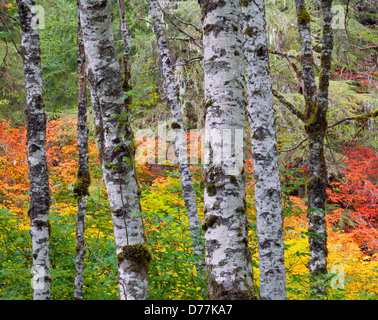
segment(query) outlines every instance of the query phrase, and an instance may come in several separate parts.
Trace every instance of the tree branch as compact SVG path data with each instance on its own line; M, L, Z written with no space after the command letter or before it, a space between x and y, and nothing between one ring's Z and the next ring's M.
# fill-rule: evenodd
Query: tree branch
M280 93L277 91L273 89L272 92L272 93L282 104L298 118L304 122L305 121L304 116L304 114L299 110Z
M291 58L295 59L299 61L300 59L301 58L297 55L281 51L274 49L269 49L269 53L285 57L290 58Z
M179 26L171 19L170 14L164 11L162 11L164 15L175 28L180 32L185 35L190 39L194 42L193 43L201 49L203 49L203 46L201 44L197 43L197 40L195 38L185 31Z
M165 11L165 13L173 17L179 21L179 22L188 26L189 26L193 27L196 31L202 35L202 30L193 24L189 22L185 21L168 11Z
M308 137L307 137L301 141L298 145L290 149L286 150L279 150L279 152L290 152L300 147L304 142L308 140Z
M97 257L91 249L86 240L83 241L85 241L85 245L88 250L95 258L98 262L102 264L104 268L116 282L123 286L125 293L126 291L125 284L119 280L119 278L115 276L112 272L105 264L102 260Z
M345 122L354 120L352 121L366 120L369 118L374 118L378 117L378 109L377 109L373 111L362 115L354 116L342 119L333 124L329 126L328 127L327 129L337 126Z

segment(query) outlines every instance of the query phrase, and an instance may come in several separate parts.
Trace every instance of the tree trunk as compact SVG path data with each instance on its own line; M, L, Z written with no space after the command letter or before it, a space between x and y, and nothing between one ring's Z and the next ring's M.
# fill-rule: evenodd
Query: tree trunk
M139 189L137 183L134 164L133 135L129 123L130 116L124 97L120 67L116 56L114 33L111 16L111 6L110 1L96 0L81 0L80 5L80 17L83 33L85 52L87 60L87 73L90 84L96 118L96 133L98 138L102 163L103 176L107 189L112 218L117 251L118 271L120 286L120 299L139 300L148 298L148 269L152 256L145 237L143 222L140 213Z
M35 24L35 0L17 0L20 19L20 23L22 31L22 38L21 51L23 55L27 106L26 107L27 135L28 157L30 188L30 208L28 212L31 222L30 233L32 238L33 256L33 278L34 300L50 300L50 257L49 244L50 234L49 211L50 205L49 182L45 148L46 132L46 116L44 110L44 103L42 97L42 86L41 65L40 48L38 28Z
M297 17L299 34L301 39L301 50L302 54L301 58L303 73L303 92L306 103L306 109L308 105L313 107L309 109L314 109L317 104L317 87L314 74L314 65L313 50L311 40L311 26L310 28L311 17L305 6L304 0L295 0L295 2L297 13Z
M249 248L246 212L244 164L244 144L245 110L246 102L244 90L244 68L241 26L241 0L206 0L202 1L203 35L204 46L205 96L206 117L205 122L205 202L203 226L205 233L206 261L209 299L256 299L256 294L253 282L253 273Z
M313 69L314 62L312 52L310 23L311 17L306 8L303 0L296 0L296 6L299 32L302 39L302 61L304 80L304 94L306 105L304 116L305 129L309 139L310 156L309 175L307 186L308 202L309 235L310 255L308 266L312 282L311 286L315 294L327 295L325 274L327 274L327 235L325 213L325 204L327 196L326 192L327 180L327 170L324 152L324 141L326 132L328 125L327 120L328 98L329 79L331 64L331 57L333 46L333 41L331 25L332 21L332 15L331 10L332 0L328 0L322 1L323 17L323 41L321 63L321 72L319 80L319 90L317 89Z
M149 0L150 13L152 17L154 29L157 38L159 55L162 63L163 74L167 96L167 102L171 110L172 124L175 134L175 147L178 157L179 170L184 199L190 228L193 241L193 245L194 255L196 259L196 269L198 277L204 277L203 246L202 235L195 196L187 153L186 131L184 125L179 98L179 91L174 76L174 68L171 61L170 50L168 44L168 38L165 32L163 21L161 19L162 14L157 0Z
M130 60L131 42L131 34L127 24L125 9L125 5L124 0L117 0L119 9L120 17L120 26L122 37L124 45L124 54L122 59L124 70L124 75L123 84L124 92L127 92L131 90L131 64ZM133 98L129 95L127 103L131 104L131 99Z
M251 133L254 176L255 186L255 194L260 277L260 298L268 300L281 300L286 299L286 287L283 234L283 218L280 181L278 165L278 159L276 139L275 118L271 85L269 65L269 59L265 26L265 8L263 0L242 1L242 8L244 23L244 53L246 61L246 81L248 96L248 115Z
M88 139L87 116L86 82L85 65L85 57L84 46L80 22L80 14L78 14L78 69L79 87L78 120L78 138L79 164L77 176L77 180L74 185L74 194L77 199L78 206L77 211L76 238L76 263L74 293L74 300L83 300L84 273L85 263L84 265L85 249L85 228L86 206L86 198L89 194L90 177L88 161Z

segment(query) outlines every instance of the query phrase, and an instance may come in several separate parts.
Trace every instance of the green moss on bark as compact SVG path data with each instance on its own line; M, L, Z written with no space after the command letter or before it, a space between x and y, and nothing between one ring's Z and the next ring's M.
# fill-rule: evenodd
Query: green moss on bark
M218 26L214 24L208 24L204 26L203 31L205 35L206 35L211 32L214 32L214 36L217 37L219 33L219 26Z
M214 103L212 102L214 101L210 100L206 102L204 106L205 111Z
M209 290L208 297L208 298L213 299L220 299L223 297L227 296L227 290L224 289L223 285L222 285L218 283L213 279L210 279L210 281L211 293Z
M248 7L251 0L241 0L241 6L244 7Z
M219 283L212 278L209 279L210 289L208 293L207 298L213 300L258 300L258 297L256 293L255 289L253 285L252 286L248 285L245 280L234 281L232 290L226 290L223 285ZM243 281L246 288L245 290L239 289L240 285L239 281Z
M181 129L181 125L177 122L173 122L171 125L171 128L174 129Z
M78 170L77 175L77 179L75 182L73 187L74 187L73 191L74 195L75 198L79 198L87 196L89 196L89 187L91 183L91 179L90 174L89 172L84 172L81 167L80 164Z
M226 5L226 1L225 0L221 0L217 1L216 2L207 0L203 0L202 2L201 0L201 9L202 17L201 15L202 21L203 21L209 12L210 12L218 8L218 7L222 7Z
M208 184L206 188L207 192L207 193L209 196L213 196L216 195L216 188L214 184L210 183L211 184Z
M254 27L248 26L250 27L247 27L244 31L244 35L251 37L254 35L256 28Z
M148 245L149 244L137 244L135 245L127 245L123 247L122 246L122 250L117 256L117 260L118 266L122 261L126 260L130 261L136 268L148 268L153 258L153 255Z
M309 23L311 22L311 16L306 8L302 8L298 13L297 16L298 20L298 24Z
M207 230L213 226L218 219L218 217L214 215L212 215L202 220L201 225L201 229L206 232Z

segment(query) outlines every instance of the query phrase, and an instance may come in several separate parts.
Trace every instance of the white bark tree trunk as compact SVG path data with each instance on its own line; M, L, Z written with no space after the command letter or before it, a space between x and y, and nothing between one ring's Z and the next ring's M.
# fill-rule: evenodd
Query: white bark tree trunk
M256 294L253 282L253 273L250 253L248 245L248 235L246 213L244 165L244 139L246 99L245 94L244 67L241 26L241 0L206 0L201 2L203 23L204 60L205 80L205 106L206 110L205 127L205 216L203 222L203 229L205 233L206 261L209 299L256 299Z
M120 286L120 299L141 300L148 298L148 269L152 256L145 237L143 222L140 213L139 190L135 174L133 144L133 136L129 123L129 111L125 102L120 67L116 57L114 33L111 16L111 1L95 0L80 0L80 19L82 27L87 65L87 73L90 84L96 118L96 133L98 138L102 163L103 176L107 189L112 218L117 251L118 271Z
M264 0L256 0L252 1L244 0L242 4L242 8L244 23L244 53L246 61L246 81L248 96L248 115L251 133L254 176L255 186L255 194L260 281L260 298L267 300L281 300L286 299L286 282L284 256L283 229L283 218L280 181L278 165L278 156L276 140L275 117L271 87L267 41L265 26L265 9Z
M90 177L88 161L88 139L87 116L86 82L85 65L85 57L84 46L80 22L80 15L78 12L78 71L79 87L78 120L78 137L79 165L77 175L77 180L74 185L74 194L77 199L78 206L77 211L76 238L76 258L75 271L74 294L74 300L83 300L84 272L85 265L84 261L85 255L85 229L86 207L86 198L89 194Z
M205 277L204 269L203 254L203 244L201 228L198 213L196 200L194 191L189 163L187 153L186 131L184 125L179 97L179 90L174 75L174 68L171 61L171 55L168 43L168 38L165 32L164 24L161 18L162 14L157 0L149 0L150 13L152 17L154 30L158 44L158 49L162 65L163 74L167 96L167 102L171 110L172 124L175 134L175 147L178 158L179 170L184 199L190 228L193 241L194 256L196 257L196 270L199 277Z
M33 276L34 300L50 300L50 257L49 244L50 234L49 211L50 205L49 182L45 148L46 130L46 118L42 96L42 87L41 64L39 35L36 21L35 0L17 0L22 36L21 52L23 56L27 105L26 110L27 132L28 159L30 186L30 208L28 212L31 222L30 232L32 237L33 259Z

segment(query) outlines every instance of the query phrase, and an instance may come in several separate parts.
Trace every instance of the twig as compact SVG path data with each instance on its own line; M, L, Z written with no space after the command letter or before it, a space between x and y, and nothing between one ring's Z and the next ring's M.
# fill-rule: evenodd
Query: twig
M188 26L191 26L198 32L202 35L202 30L193 24L189 22L185 21L168 11L165 12L169 15L170 15L179 21L179 22Z
M200 57L196 57L188 60L180 64L177 64L173 65L173 67L184 66L194 62L201 61L203 58L203 56L198 56ZM157 68L144 72L138 73L140 74L144 74L153 72L161 70L161 68Z
M146 22L152 25L154 24L150 21L146 19L142 18L138 19Z
M201 49L203 49L203 46L200 44L198 44L195 38L181 28L174 22L173 21L170 17L166 12L162 11L164 15L165 16L166 16L171 23L177 30L185 35L190 39L194 42L193 43Z
M16 50L21 57L23 57L23 56L19 50L13 38L14 37L10 37L11 40ZM1 17L0 15L0 19L7 30L7 32L11 34L11 33L7 25ZM6 16L9 16L7 15L3 14Z
M369 118L373 118L378 117L378 108L377 110L361 115L345 118L341 120L340 120L333 124L327 127L329 128L326 129L329 129L336 126L341 124L345 122L353 120L354 121L362 120L366 120Z
M1 15L5 16L10 19L16 22L17 23L19 23L19 21L11 16L3 12L0 12Z
M122 285L126 296L126 288L124 283L119 280L119 278L117 278L105 264L102 260L98 258L90 248L86 240L83 241L85 241L85 245L88 250L95 258L98 262L100 262L113 279L119 283L121 285Z
M279 152L290 152L300 147L304 142L308 140L308 137L305 138L305 139L301 141L298 145L290 149L286 150L279 150Z
M293 58L297 60L299 60L299 56L297 55L285 52L274 49L269 49L269 53L282 56L289 58Z

